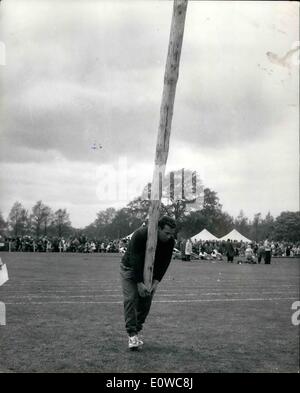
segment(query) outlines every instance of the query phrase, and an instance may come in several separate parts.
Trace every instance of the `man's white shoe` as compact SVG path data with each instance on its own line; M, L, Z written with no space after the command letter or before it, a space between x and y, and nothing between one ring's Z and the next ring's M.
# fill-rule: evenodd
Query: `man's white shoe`
M143 340L143 336L139 335L137 336L138 340L140 346L144 344Z
M131 349L138 348L138 347L143 344L139 343L141 342L138 337L139 336L135 335L133 336L129 336L128 346L130 350Z

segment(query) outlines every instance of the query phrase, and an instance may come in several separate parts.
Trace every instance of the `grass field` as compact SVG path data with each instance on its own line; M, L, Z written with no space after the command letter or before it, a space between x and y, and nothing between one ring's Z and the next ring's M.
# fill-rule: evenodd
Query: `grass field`
M2 252L0 256L3 262L7 264L10 280L0 288L0 301L6 303L7 326L0 326L0 372L102 372L120 373L169 372L191 373L218 372L296 372L299 368L299 327L292 325L292 303L299 299L299 259L273 259L271 265L228 264L224 262L195 261L191 262L173 261L156 294L144 331L145 344L142 350L131 352L127 349L127 336L124 328L122 298L119 277L119 256L111 254L58 254L8 253Z

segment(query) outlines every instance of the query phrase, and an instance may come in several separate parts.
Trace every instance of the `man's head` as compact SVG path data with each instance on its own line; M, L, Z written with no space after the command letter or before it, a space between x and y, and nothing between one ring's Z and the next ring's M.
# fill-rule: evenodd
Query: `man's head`
M168 216L163 216L158 222L158 236L159 240L163 242L167 242L171 239L174 239L176 227L176 223L175 220Z

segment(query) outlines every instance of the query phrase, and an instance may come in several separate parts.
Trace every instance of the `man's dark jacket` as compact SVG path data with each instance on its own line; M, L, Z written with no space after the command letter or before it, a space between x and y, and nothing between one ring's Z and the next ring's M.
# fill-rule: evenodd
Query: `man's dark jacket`
M143 227L134 232L130 241L126 252L122 259L122 264L125 268L133 271L134 275L133 279L137 282L143 282L143 276L145 257L147 237L148 227ZM175 242L173 238L166 242L161 242L158 237L154 263L153 280L161 281L171 261Z

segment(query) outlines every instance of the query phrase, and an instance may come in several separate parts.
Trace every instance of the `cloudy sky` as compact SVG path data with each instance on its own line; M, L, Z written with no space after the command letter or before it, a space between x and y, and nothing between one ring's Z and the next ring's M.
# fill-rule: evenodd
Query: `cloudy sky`
M3 0L0 6L0 93L0 165L0 209L6 219L13 202L18 200L29 210L38 199L54 209L67 208L74 226L81 227L90 223L96 218L96 212L109 206L122 207L141 192L145 184L151 180L173 3L169 1L136 0L110 1L91 1ZM264 215L269 211L275 216L284 210L299 211L299 51L285 55L299 45L299 5L295 2L207 2L190 1L188 5L175 103L167 171L183 168L197 170L206 186L216 191L225 211L234 216L242 209L249 218L259 211ZM273 61L275 55L284 61Z

